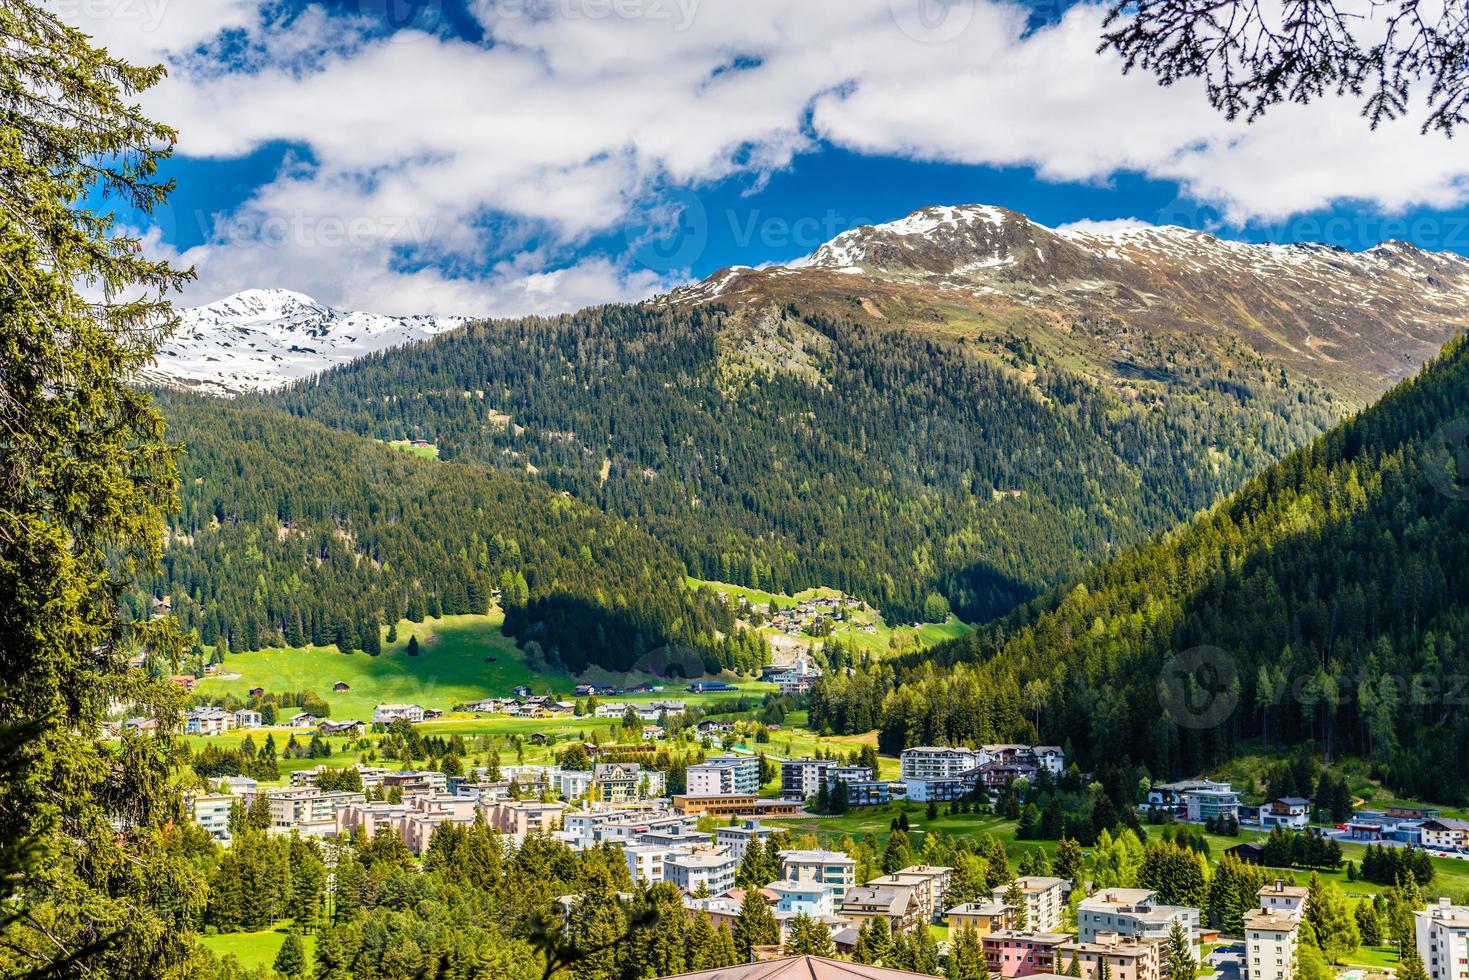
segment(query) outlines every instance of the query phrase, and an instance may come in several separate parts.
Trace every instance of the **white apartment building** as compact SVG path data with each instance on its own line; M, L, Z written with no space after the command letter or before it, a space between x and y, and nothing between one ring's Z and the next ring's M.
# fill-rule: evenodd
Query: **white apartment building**
M946 747L923 746L906 749L901 753L901 779L945 779L954 777L979 765L979 754L970 749L961 747L954 748Z
M1247 912L1244 917L1246 955L1242 965L1242 980L1284 980L1292 975L1299 937L1300 918L1288 914L1258 909Z
M660 883L666 879L666 861L673 855L687 854L686 849L648 844L625 844L622 849L631 876L634 881L649 885Z
M1060 931L1067 882L1061 878L1041 876L1023 876L1015 879L1014 883L1020 890L1025 908L1025 930L1029 932L1052 933ZM1005 884L993 890L992 897L996 903L1004 903L1011 884Z
M716 829L716 844L727 849L736 860L742 860L751 841L758 840L763 844L775 832L774 828L761 826L759 820L745 820L740 826L732 827L724 826Z
M1109 888L1101 890L1080 902L1077 913L1078 938L1081 943L1097 943L1099 936L1111 933L1133 940L1168 939L1175 923L1182 925L1188 936L1195 959L1199 958L1198 945L1199 909L1159 904L1156 892L1146 889Z
M194 797L192 802L193 820L220 842L228 842L231 838L229 823L229 818L233 805L239 801L238 797L231 795L203 795Z
M1309 891L1305 886L1287 885L1283 879L1277 879L1261 888L1257 894L1260 910L1300 918L1304 913Z
M1451 905L1449 898L1442 898L1437 905L1431 905L1424 911L1415 912L1416 945L1430 980L1469 980L1469 907Z
M757 795L760 787L760 764L757 756L722 756L709 758L705 762L686 768L686 796Z
M856 883L856 860L843 852L824 850L788 850L780 852L781 879L789 881L812 881L821 883L833 888L844 890L854 887Z
M687 894L694 894L704 885L712 895L720 895L734 886L736 872L739 862L726 852L708 850L700 852L670 855L663 861L665 880L673 883Z

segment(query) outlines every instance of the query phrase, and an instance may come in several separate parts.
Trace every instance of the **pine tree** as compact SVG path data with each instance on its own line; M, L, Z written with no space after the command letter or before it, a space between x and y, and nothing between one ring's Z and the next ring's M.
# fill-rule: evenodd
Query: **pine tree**
M989 980L989 973L982 943L977 930L972 926L962 926L953 936L950 946L946 975L949 980Z
M1397 969L1397 980L1429 980L1428 974L1415 945L1404 951Z
M1181 922L1175 920L1170 929L1164 953L1169 980L1195 980L1198 970L1198 965L1195 956L1194 948L1187 931Z
M1054 874L1079 886L1084 866L1084 856L1080 843L1072 838L1063 835L1058 842L1053 863Z
M750 962L753 947L778 944L780 938L779 927L769 906L757 888L748 888L745 893L733 931L734 946L741 962Z
M1022 931L1026 930L1029 926L1028 906L1024 892L1020 888L1018 881L1012 881L1004 894L1004 903L1011 906L1015 909L1015 928Z
M298 933L292 929L288 934L274 960L273 966L276 971L291 980L299 980L306 975L306 962L304 948Z
M409 639L406 650L407 655L414 657L419 656L419 643L416 635L412 635Z
M789 936L783 950L786 955L812 955L826 957L835 956L835 946L829 930L825 924L814 920L803 912L793 918L789 926Z

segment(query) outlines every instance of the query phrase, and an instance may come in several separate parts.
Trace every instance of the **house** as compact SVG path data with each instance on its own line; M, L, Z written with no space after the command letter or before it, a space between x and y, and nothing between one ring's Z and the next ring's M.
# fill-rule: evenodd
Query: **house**
M1140 939L1128 938L1115 933L1100 933L1094 939L1087 941L1079 940L1062 944L1057 949L1057 963L1066 962L1068 971L1079 972L1083 980L1102 980L1104 974L1112 980L1160 980L1163 972L1166 940L1160 938ZM1074 961L1078 965L1075 970L1071 965Z
M196 686L197 680L193 675L172 675L169 679L172 683L186 691L192 692Z
M288 725L292 727L308 727L313 728L317 726L319 719L314 715L308 712L301 712L292 716L288 721Z
M1264 846L1257 842L1251 841L1235 845L1226 849L1225 853L1233 855L1243 863L1253 865L1260 865L1264 863Z
M850 887L843 897L838 914L858 925L865 921L880 918L886 920L889 931L894 935L915 929L923 922L917 901L911 888L869 886Z
M349 719L340 721L323 720L317 728L324 735L344 735L356 737L365 733L367 727L362 721Z
M222 734L232 728L235 720L233 713L222 708L212 707L197 707L188 710L185 715L185 732L189 734L206 735Z
M424 720L424 711L421 706L414 704L380 704L375 707L372 720L373 724L386 724L400 719L414 724Z
M235 722L235 727L240 729L259 728L262 723L262 716L260 712L252 709L243 708L234 712Z
M996 930L983 937L983 946L990 975L1007 978L1024 977L1057 972L1057 949L1074 938L1069 934L1040 931Z
M1041 876L1023 876L993 890L992 898L995 903L1007 902L1006 896L1012 886L1018 889L1024 904L1024 916L1017 909L1017 919L1023 919L1027 930L1042 933L1052 932L1060 927L1068 882L1061 878Z
M140 734L154 733L158 730L158 724L155 718L140 716L126 719L122 724L122 730Z
M337 693L346 692L350 690L350 686L345 681L338 681L334 683L332 690Z
M957 930L965 928L973 928L981 938L996 930L1009 930L1015 928L1015 907L1003 903L985 902L970 902L948 909L946 916L951 935Z
M1421 837L1424 847L1435 850L1457 851L1469 848L1469 822L1453 819L1436 817L1422 822L1421 827Z
M1284 797L1266 803L1260 809L1260 822L1264 828L1304 829L1310 822L1311 800L1300 797Z
M257 687L259 686L249 688L247 694L251 699L263 697L265 691L263 687Z
M1441 898L1437 904L1429 905L1425 911L1414 911L1417 949L1431 980L1462 980L1466 973L1465 965L1469 960L1469 908L1452 905L1448 898Z
M1078 942L1097 944L1103 935L1114 934L1128 941L1167 940L1175 925L1182 926L1197 957L1200 912L1195 908L1161 904L1155 891L1142 888L1109 888L1098 891L1080 902L1077 911Z

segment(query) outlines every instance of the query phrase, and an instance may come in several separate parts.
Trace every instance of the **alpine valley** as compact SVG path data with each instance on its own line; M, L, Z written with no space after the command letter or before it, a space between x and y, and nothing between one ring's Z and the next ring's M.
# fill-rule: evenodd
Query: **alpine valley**
M1204 508L1412 373L1469 321L1469 260L1390 242L1358 254L1320 246L1248 246L1177 228L1135 228L1111 234L1047 229L1003 208L929 207L891 224L853 229L788 267L722 270L705 281L639 305L597 307L562 317L468 322L341 313L283 291L251 291L184 314L185 331L158 359L155 376L184 389L239 393L232 403L168 398L176 439L211 447L188 457L185 501L155 593L171 595L183 622L240 650L295 638L359 635L412 609L451 608L443 580L476 581L483 591L520 572L537 601L555 602L577 577L519 565L492 536L444 513L470 514L472 472L519 489L537 514L602 513L609 529L668 559L621 570L625 582L659 576L669 627L611 629L625 640L567 659L625 666L669 640L712 649L718 629L676 616L683 575L788 593L824 584L873 602L889 620L989 620ZM398 523L403 503L341 492L352 480L297 481L307 457L357 452L388 466L390 449L372 443L415 439L437 447L437 462L393 458L384 478L399 494L401 468L427 488L414 526L466 527L464 538L436 544L466 556L452 575L404 574L427 552L376 533ZM236 534L270 556L269 575L225 573ZM332 554L379 587L327 587ZM250 425L304 454L250 452ZM627 602L595 588L577 598L580 611Z

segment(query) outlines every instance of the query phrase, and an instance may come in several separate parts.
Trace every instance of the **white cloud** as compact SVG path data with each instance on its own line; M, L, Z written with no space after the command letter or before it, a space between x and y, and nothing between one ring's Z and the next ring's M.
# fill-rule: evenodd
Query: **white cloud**
M176 71L147 104L155 115L180 129L180 154L228 159L278 140L305 145L315 165L292 167L258 190L196 257L204 284L287 285L331 302L390 312L502 312L564 308L589 300L634 297L678 277L679 269L642 269L627 255L578 260L579 245L640 213L669 187L693 187L741 173L756 181L823 142L863 153L976 164L1033 166L1046 179L1102 183L1123 170L1180 182L1185 195L1220 208L1231 222L1276 218L1350 198L1381 209L1455 206L1469 199L1469 163L1443 141L1391 126L1371 133L1348 102L1280 108L1256 126L1227 123L1206 106L1197 85L1158 86L1148 75L1122 76L1115 58L1095 53L1102 11L1096 4L1072 7L1058 24L1027 34L1023 8L989 0L860 0L793 4L785 0L479 0L471 5L493 43L473 44L448 37L430 20L386 38L371 17L329 18L316 8L286 31L264 26L248 0L96 0L117 5L165 4L164 17L135 46L170 53ZM249 32L248 56L220 67L207 43L224 27ZM126 36L116 16L101 22L111 36ZM518 248L525 253L510 263L495 261Z
M1153 223L1133 217L1097 220L1091 219L1083 219L1058 225L1055 231L1091 235L1111 235L1131 231L1156 227Z

